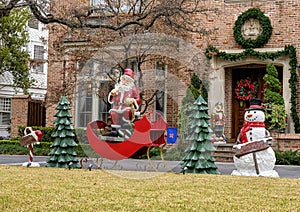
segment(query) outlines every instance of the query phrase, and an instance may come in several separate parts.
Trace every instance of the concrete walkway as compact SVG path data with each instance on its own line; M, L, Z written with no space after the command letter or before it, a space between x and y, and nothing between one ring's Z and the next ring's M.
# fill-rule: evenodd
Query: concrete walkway
M164 172L171 171L179 173L180 171L180 161L164 161L166 162L156 160L150 162L147 160L127 159L119 161L112 161L104 159L103 160L99 159L82 159L83 168L88 168L91 163L93 168L100 168L110 170L126 170L149 171L159 171ZM276 165L274 169L276 170L281 178L296 178L300 179L300 166L294 166ZM29 156L23 155L0 155L0 165L20 166L24 163L29 161ZM226 175L230 175L235 168L234 163L228 163L216 162L217 167L221 174ZM41 167L46 166L47 156L34 156L32 161L40 164ZM81 158L78 159L81 160Z

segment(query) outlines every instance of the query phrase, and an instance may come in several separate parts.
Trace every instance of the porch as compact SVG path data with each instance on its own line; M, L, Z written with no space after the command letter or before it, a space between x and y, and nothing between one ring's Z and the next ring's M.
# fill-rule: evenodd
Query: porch
M272 135L273 139L272 147L274 151L295 151L300 149L300 134L289 134L277 133ZM228 143L220 144L215 144L216 151L213 154L213 155L217 162L233 162L234 151L232 149L233 145L235 145L235 141L231 138Z

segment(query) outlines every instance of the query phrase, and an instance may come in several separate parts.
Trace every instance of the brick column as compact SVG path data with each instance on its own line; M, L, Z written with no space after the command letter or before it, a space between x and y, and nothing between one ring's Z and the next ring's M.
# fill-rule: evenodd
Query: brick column
M18 136L18 126L26 126L28 121L28 101L29 101L31 97L28 95L20 95L18 94L12 97L12 105L11 123L11 138Z

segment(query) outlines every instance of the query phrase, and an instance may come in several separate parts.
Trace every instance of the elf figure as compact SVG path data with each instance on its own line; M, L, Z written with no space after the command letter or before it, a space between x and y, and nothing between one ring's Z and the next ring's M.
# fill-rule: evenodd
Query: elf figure
M246 111L244 117L244 123L239 135L237 139L237 144L233 147L235 151L234 164L237 169L232 172L232 175L247 176L258 176L279 177L277 172L273 168L275 167L275 163L276 159L275 154L271 146L272 138L270 135L269 131L265 129L265 123L264 125L265 117L264 112L261 106L261 100L257 99L252 99L250 102L250 107Z
M218 101L215 105L215 111L212 115L211 120L212 118L212 128L214 133L212 142L221 142L225 143L226 142L226 138L224 134L225 120L225 116L222 102Z

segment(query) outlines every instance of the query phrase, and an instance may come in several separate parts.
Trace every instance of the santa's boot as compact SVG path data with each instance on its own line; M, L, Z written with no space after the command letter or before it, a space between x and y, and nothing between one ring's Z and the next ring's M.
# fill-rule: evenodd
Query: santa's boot
M111 129L110 136L117 137L118 137L118 132L121 127L120 125L111 125L112 131Z
M123 124L122 127L118 130L118 134L119 136L124 138L126 140L130 138L132 134L133 130L133 128L130 123L125 123L127 124Z

